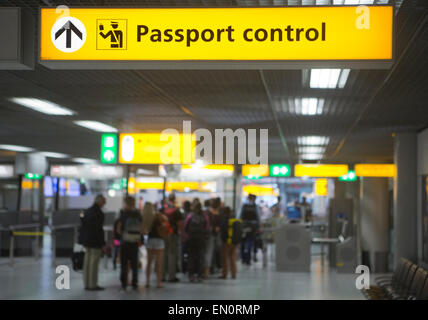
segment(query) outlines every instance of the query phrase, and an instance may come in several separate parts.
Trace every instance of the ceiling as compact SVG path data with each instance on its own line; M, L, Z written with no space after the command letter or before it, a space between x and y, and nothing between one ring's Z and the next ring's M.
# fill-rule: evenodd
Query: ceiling
M389 1L396 6L396 62L390 70L352 70L344 89L312 89L303 83L303 70L149 70L51 70L37 64L34 71L0 71L0 144L16 144L32 147L42 151L62 152L77 157L99 159L100 134L74 125L72 120L97 120L113 126L124 132L158 132L167 128L181 129L182 120L192 120L192 128L220 128L269 128L269 163L298 162L297 137L311 135L329 136L330 141L327 147L323 162L347 162L392 161L393 151L393 133L407 131L418 131L428 126L428 17L427 0L399 1ZM37 16L39 6L124 6L133 7L156 6L261 6L314 5L315 1L266 0L238 1L194 0L108 1L72 0L66 1L2 0L0 6L16 6L28 8ZM46 99L76 111L76 116L47 116L13 104L6 99L15 96L26 96ZM309 96L325 99L323 114L315 116L299 116L290 112L290 99ZM14 155L9 152L0 152L0 159ZM316 2L329 4L329 0Z

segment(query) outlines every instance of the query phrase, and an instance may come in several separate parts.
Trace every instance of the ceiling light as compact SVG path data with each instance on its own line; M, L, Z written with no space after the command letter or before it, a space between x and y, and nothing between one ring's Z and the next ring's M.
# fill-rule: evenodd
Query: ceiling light
M49 101L35 98L18 97L14 97L9 99L11 101L15 103L34 110L45 114L54 115L62 115L66 116L75 114L75 112L71 110Z
M97 161L93 159L85 158L73 158L72 160L75 162L86 164L90 164L98 162Z
M316 154L302 154L300 157L301 159L306 160L318 160L322 159L323 155L322 154L318 154L314 153Z
M119 131L115 128L106 124L96 121L91 121L84 120L80 121L74 121L74 123L78 125L94 131L101 132L115 132Z
M341 5L345 4L346 5L356 5L373 4L374 2L374 0L334 0L333 3L335 5ZM384 2L382 3L386 3L389 1L387 0L379 0Z
M314 146L319 145L327 145L329 142L329 137L323 136L301 136L297 138L297 141L299 145L310 145Z
M350 69L311 69L310 78L310 88L330 89L334 89L338 87L340 88L344 88L350 71Z
M39 153L45 156L45 157L52 158L66 158L70 157L66 154L53 152L41 152Z
M324 99L312 98L296 98L294 99L295 109L295 113L301 115L313 115L322 114L324 103Z
M307 146L305 147L299 147L299 153L306 154L311 154L318 153L318 154L326 152L325 151L325 147L315 146Z
M343 69L340 75L339 82L338 81L338 86L341 90L342 89L345 87L350 71L350 69Z
M2 144L4 145L0 145L0 149L3 150L13 151L18 152L30 152L36 150L34 149L29 147L14 145L8 145Z

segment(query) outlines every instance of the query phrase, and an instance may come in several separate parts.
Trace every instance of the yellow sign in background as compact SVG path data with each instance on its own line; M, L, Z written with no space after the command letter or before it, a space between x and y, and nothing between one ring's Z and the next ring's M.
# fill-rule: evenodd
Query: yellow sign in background
M396 168L395 164L356 164L355 167L355 172L356 176L365 177L395 177L396 175Z
M120 134L119 163L138 164L190 164L195 162L196 154L196 141L193 134L165 134L163 138L161 133L125 133Z
M339 177L348 174L348 165L342 164L298 164L294 166L295 177L300 177Z
M80 20L86 28L86 40L81 48L73 52L63 52L56 48L51 39L51 30L56 20L63 16L55 12L55 8L41 8L41 26L40 57L41 61L63 60L172 60L353 60L392 60L393 42L393 6L369 6L367 12L360 12L355 6L332 7L248 8L184 8L142 9L99 8L69 9L69 16ZM106 45L102 43L103 50L97 49L97 41L100 41L100 27L96 20L115 21L126 21L126 49L105 50ZM267 37L266 41L257 41L256 34L258 29L266 30ZM258 31L258 39L264 39L265 31ZM185 39L180 41L181 37L175 33L179 29L183 30L182 34ZM198 33L198 39L189 43L188 30L193 40ZM202 38L203 30L213 30L213 38L210 31L205 31L205 42ZM152 33L154 28L160 30L161 36ZM147 34L141 36L138 42L138 30L143 34L147 29ZM251 41L244 40L244 32L249 29L246 35ZM271 41L272 29L281 29L273 32L274 40ZM363 21L366 27L357 26ZM309 32L309 39L306 35L309 29L316 29ZM322 38L323 24L326 29ZM282 33L282 41L278 39ZM365 19L360 18L364 13ZM152 35L154 41L149 40Z

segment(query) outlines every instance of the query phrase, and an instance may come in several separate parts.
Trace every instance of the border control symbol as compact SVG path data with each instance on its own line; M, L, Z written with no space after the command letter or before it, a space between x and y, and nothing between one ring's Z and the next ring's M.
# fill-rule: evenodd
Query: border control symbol
M86 29L81 21L73 17L64 17L56 21L51 30L51 39L56 48L61 51L66 53L73 52L78 50L82 47L86 40Z
M97 19L97 40L96 46L97 50L127 50L127 19Z

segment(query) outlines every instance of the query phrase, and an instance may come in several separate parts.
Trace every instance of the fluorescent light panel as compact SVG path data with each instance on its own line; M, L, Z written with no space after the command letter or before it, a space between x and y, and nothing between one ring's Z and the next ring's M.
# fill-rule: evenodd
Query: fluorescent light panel
M57 104L49 101L35 98L19 97L9 98L10 102L11 101L22 106L26 107L45 114L52 115L62 115L67 116L75 114L72 110L68 109Z
M307 146L303 147L298 147L299 153L304 154L323 154L325 151L325 147L317 146Z
M297 141L299 145L304 145L315 146L320 145L318 146L327 145L329 142L329 137L323 136L301 136L297 138Z
M86 164L89 164L96 163L96 160L87 158L73 158L72 160L75 162Z
M35 150L34 148L26 147L25 146L11 145L2 144L1 146L0 144L0 150L5 150L19 152L30 152Z
M340 88L344 88L349 75L350 69L311 69L310 80L310 88L331 89Z
M296 114L301 115L317 115L322 114L324 103L324 99L320 99L311 97L312 98L295 98L294 101L295 109L294 109Z
M45 157L52 158L66 158L70 157L66 154L53 152L41 152L39 153L45 156Z
M101 132L115 132L119 131L115 128L106 124L96 121L82 120L80 121L74 121L74 123L78 125L94 131Z
M302 154L300 157L301 159L306 160L319 160L323 158L323 155L321 154Z
M375 1L373 0L333 0L333 5L367 5L374 4ZM386 4L390 1L388 0L378 0L377 3L378 4Z

